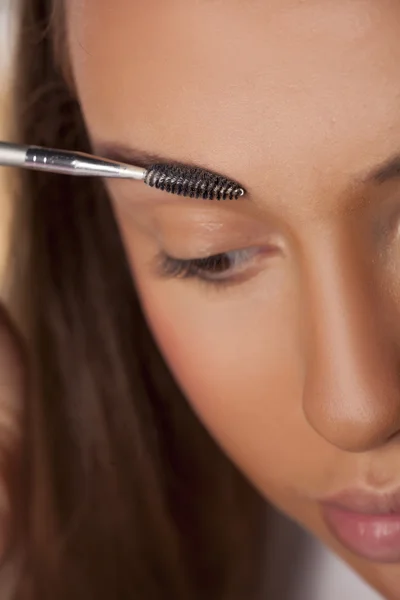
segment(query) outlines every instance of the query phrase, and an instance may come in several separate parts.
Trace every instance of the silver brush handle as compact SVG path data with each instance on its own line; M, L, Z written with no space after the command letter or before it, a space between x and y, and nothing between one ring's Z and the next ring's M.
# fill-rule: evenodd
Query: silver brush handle
M7 166L13 166L20 167L24 166L28 149L28 146L20 146L13 144L8 143L0 142L0 165Z
M32 146L22 146L0 142L0 165L24 168L71 175L126 179L142 181L149 186L173 194L187 197L214 200L239 199L246 193L245 189L235 181L205 169L183 164L161 162L151 165L148 169L98 157L89 154Z
M24 168L62 174L81 176L92 176L133 179L138 180L144 180L147 170L142 168L104 159L84 153L50 149L34 146L22 146L0 142L0 165L7 166Z

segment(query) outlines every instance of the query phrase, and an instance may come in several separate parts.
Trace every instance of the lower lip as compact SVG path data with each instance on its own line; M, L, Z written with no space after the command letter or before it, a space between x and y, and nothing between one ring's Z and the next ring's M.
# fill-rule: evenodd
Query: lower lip
M334 535L347 549L365 559L376 562L391 563L400 561L400 514L364 514L350 511L330 505L324 505L321 510L327 526Z

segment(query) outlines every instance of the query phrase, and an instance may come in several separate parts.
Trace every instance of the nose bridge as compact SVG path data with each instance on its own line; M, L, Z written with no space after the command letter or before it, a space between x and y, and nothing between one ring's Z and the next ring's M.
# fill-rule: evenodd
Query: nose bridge
M399 384L397 372L397 357L386 328L382 303L373 270L367 266L362 254L348 236L329 235L318 246L318 253L311 251L307 258L306 323L306 373L303 402L304 412L311 426L330 443L344 450L358 452L382 445L400 429L400 415Z

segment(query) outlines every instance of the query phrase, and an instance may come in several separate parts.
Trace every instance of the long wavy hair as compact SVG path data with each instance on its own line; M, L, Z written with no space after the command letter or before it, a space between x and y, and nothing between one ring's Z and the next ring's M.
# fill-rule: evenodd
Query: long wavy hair
M29 391L25 408L22 453L22 493L15 500L20 571L16 594L17 600L191 600L251 600L258 597L264 531L263 500L220 450L197 419L175 383L156 346L142 314L110 202L101 181L22 171L18 176L10 269L13 275L12 306L19 313L28 351ZM18 142L86 151L91 151L78 100L67 82L68 75L62 0L21 0L13 109L13 139Z

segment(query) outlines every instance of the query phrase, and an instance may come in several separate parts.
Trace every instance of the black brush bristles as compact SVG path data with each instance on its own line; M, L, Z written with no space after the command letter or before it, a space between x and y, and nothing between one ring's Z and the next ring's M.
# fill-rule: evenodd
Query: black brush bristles
M146 174L144 181L147 185L173 194L195 198L214 200L238 199L244 195L245 191L240 185L233 181L212 172L199 168L178 166L170 164L154 164L149 169Z

